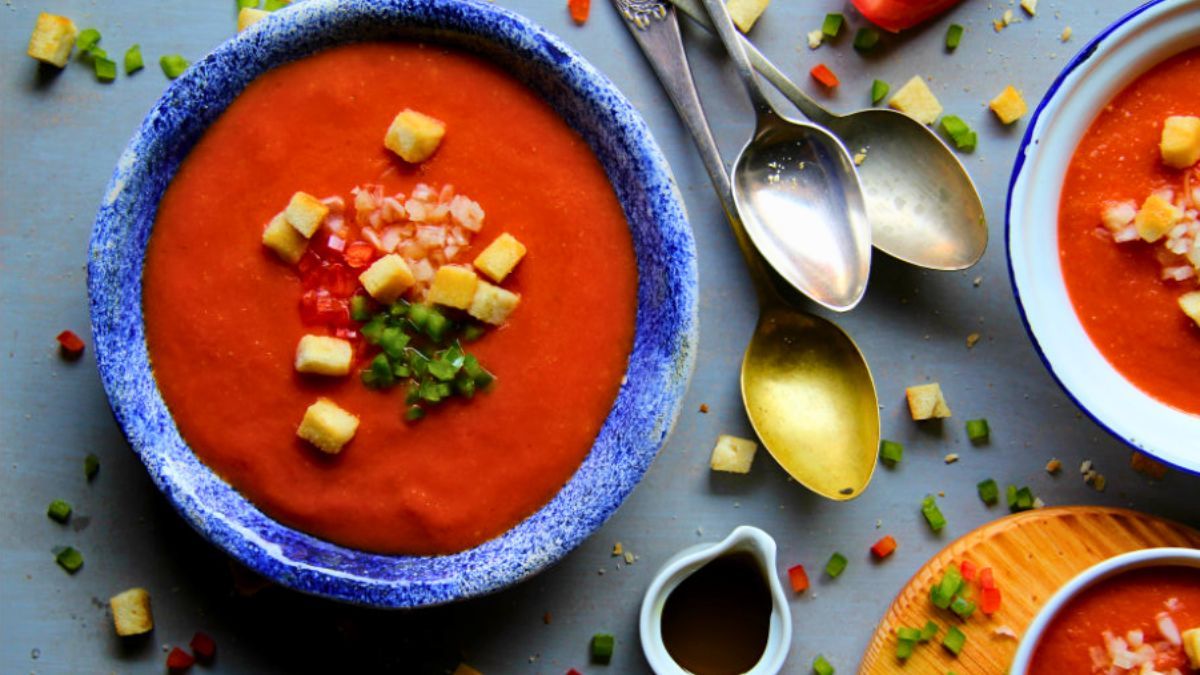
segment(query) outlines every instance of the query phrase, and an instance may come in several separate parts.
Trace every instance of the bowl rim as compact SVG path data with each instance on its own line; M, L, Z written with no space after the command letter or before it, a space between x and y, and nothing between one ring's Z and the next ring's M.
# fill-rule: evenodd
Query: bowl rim
M1184 472L1200 475L1200 456L1189 464L1173 455L1164 455L1163 451L1117 428L1117 423L1105 419L1085 403L1082 396L1070 388L1060 370L1055 367L1032 324L1021 289L1014 253L1014 222L1014 194L1025 177L1029 155L1037 149L1044 115L1052 104L1056 103L1065 83L1072 74L1098 54L1120 30L1137 28L1136 22L1152 10L1161 8L1165 10L1196 4L1196 0L1149 0L1120 17L1087 42L1068 62L1049 87L1031 117L1016 153L1005 202L1005 239L1006 259L1010 285L1017 305L1018 315L1040 361L1068 398L1098 426L1127 445ZM1131 383L1127 384L1157 404L1158 408L1178 414L1187 414L1152 397ZM1124 376L1104 358L1105 366L1123 380ZM1110 88L1107 96L1111 99L1121 88ZM1073 319L1075 310L1071 304L1070 308Z
M388 609L437 605L494 592L527 578L554 564L597 530L616 510L642 478L675 425L695 363L698 340L698 280L695 244L680 194L667 163L644 120L610 80L557 37L529 19L483 0L310 0L281 10L218 46L170 84L145 117L116 164L94 224L88 254L89 307L100 377L116 421L158 488L188 524L237 561L285 587L340 601ZM414 38L509 61L512 75L532 89L590 144L615 190L629 225L639 273L634 338L624 380L594 443L577 470L549 502L502 535L462 552L436 556L385 555L344 548L273 521L200 462L180 436L150 370L141 305L141 274L149 235L162 191L198 138L253 79L279 65L337 45L361 41Z
M1048 599L1025 630L1009 670L1009 675L1024 675L1047 628L1057 616L1062 608L1081 593L1101 582L1126 572L1142 568L1166 566L1175 567L1191 567L1200 570L1200 550L1182 547L1160 547L1130 551L1104 560L1080 572L1065 584Z

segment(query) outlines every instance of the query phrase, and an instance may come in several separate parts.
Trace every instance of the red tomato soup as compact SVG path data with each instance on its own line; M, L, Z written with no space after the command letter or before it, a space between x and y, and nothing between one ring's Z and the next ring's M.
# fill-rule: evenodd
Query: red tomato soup
M144 276L144 309L149 350L157 383L183 437L202 460L273 519L341 545L384 553L433 554L461 551L501 534L545 504L572 475L588 452L617 394L632 345L636 306L637 271L630 233L612 186L587 144L537 95L490 63L443 47L408 43L368 43L335 48L267 72L248 87L197 143L164 194L147 252ZM307 333L330 334L302 320L300 275L262 245L264 227L298 189L318 196L343 195L356 185L381 184L387 193L408 192L419 183L453 187L480 204L487 214L475 248L457 256L466 265L501 232L512 233L529 252L502 285L522 297L507 323L466 346L497 379L488 391L442 403L418 422L405 422L405 387L381 391L363 386L361 356L348 377L300 375L293 366L298 340ZM444 121L446 136L431 159L409 166L382 145L393 116L406 107ZM361 419L356 435L337 455L326 455L296 436L307 406L324 396Z
M1200 100L1195 93L1195 84L1200 81L1200 49L1192 49L1157 65L1128 86L1102 110L1084 136L1071 161L1063 187L1059 217L1060 260L1069 295L1086 332L1102 354L1126 378L1148 394L1183 411L1200 414L1200 388L1194 387L1193 374L1200 369L1200 329L1180 308L1176 300L1186 292L1197 290L1197 280L1163 281L1162 245L1136 241L1118 244L1101 223L1106 204L1128 200L1139 205L1154 192L1168 188L1181 195L1187 172L1165 166L1158 147L1166 116L1200 114ZM1193 177L1191 186L1200 186Z
M1126 652L1134 653L1148 645L1154 652L1155 669L1163 673L1177 667L1182 674L1191 672L1183 648L1170 642L1159 626L1165 616L1179 633L1200 626L1200 569L1180 566L1148 568L1122 573L1088 588L1064 606L1047 627L1035 652L1028 675L1092 675L1096 673L1140 672L1140 667L1111 669L1110 646L1113 653ZM1122 658L1138 660L1125 654Z

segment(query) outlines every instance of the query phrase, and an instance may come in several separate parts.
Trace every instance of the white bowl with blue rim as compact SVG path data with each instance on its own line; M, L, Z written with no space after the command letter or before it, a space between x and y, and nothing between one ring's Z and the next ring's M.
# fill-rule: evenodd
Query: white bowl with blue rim
M558 38L521 16L481 0L309 0L276 13L216 49L172 83L147 116L119 160L94 225L88 260L88 290L100 375L116 419L159 489L197 531L243 564L284 586L337 600L380 607L417 607L444 603L496 591L537 573L566 555L609 518L645 474L676 420L694 363L697 340L697 275L695 246L673 176L642 118L609 81ZM502 66L537 92L589 143L608 175L629 223L639 272L635 336L625 381L590 451L578 470L548 504L501 536L458 554L433 556L379 555L335 545L272 520L197 459L180 435L156 385L148 357L142 313L141 280L146 247L162 193L192 146L250 81L272 67L338 44L379 39L431 41L470 51Z
M1179 468L1200 474L1200 417L1172 407L1148 395L1123 377L1103 356L1086 333L1069 298L1059 261L1058 218L1062 184L1075 150L1096 115L1110 100L1147 70L1178 53L1200 46L1200 0L1157 0L1141 6L1109 26L1075 56L1052 85L1031 119L1016 160L1007 202L1007 245L1009 268L1017 301L1027 330L1043 362L1071 398L1103 428L1135 448Z

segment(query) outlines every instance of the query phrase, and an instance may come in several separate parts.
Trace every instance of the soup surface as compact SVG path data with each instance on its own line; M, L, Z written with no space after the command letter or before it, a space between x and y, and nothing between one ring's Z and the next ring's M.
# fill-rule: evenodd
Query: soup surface
M144 307L149 351L159 387L184 439L204 462L270 516L289 525L345 546L387 553L432 554L463 550L501 534L545 504L572 475L590 448L617 394L631 348L636 307L637 270L628 226L606 175L587 144L537 95L490 63L443 47L408 43L368 43L339 47L272 70L253 82L199 140L165 192L148 248L144 276ZM498 378L490 391L440 405L418 423L404 421L404 392L368 390L356 375L333 379L298 374L292 367L297 341L314 330L300 319L300 278L261 244L263 227L297 189L320 195L346 195L356 184L380 184L389 192L411 191L416 183L452 184L487 210L480 244L508 231L527 246L530 253L504 285L521 294L521 304L506 323L469 347ZM414 167L382 147L383 135L397 111L409 107L446 122L446 137L432 158ZM323 395L361 418L356 438L337 455L324 455L295 436L305 408Z
M1045 631L1034 655L1029 675L1091 675L1096 672L1109 672L1107 667L1101 669L1095 659L1107 653L1105 631L1127 642L1129 631L1140 631L1145 644L1163 643L1165 639L1158 625L1158 617L1166 613L1179 631L1200 627L1200 569L1177 566L1147 568L1119 574L1087 589L1063 607ZM1183 649L1164 644L1159 646L1160 656L1156 664L1157 669L1164 672L1174 668L1189 672ZM1123 669L1112 672L1128 672Z
M1200 369L1200 328L1178 308L1177 297L1195 289L1195 279L1170 283L1161 279L1162 267L1153 246L1136 243L1117 245L1099 222L1107 202L1133 200L1140 204L1146 196L1160 189L1180 188L1183 172L1164 166L1158 147L1164 119L1172 115L1200 115L1200 99L1195 94L1195 82L1200 81L1200 49L1192 49L1155 66L1127 87L1100 112L1076 149L1064 181L1059 216L1060 263L1071 300L1086 332L1104 357L1133 384L1157 399L1187 412L1200 413L1200 389L1194 386L1191 374Z

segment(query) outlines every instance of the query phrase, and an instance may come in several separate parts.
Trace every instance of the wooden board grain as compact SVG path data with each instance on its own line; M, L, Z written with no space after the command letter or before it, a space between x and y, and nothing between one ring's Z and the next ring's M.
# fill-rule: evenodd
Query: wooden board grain
M1200 532L1179 524L1125 509L1085 506L1040 509L1010 516L986 525L953 542L923 566L899 594L879 624L862 660L860 675L905 673L911 675L944 674L951 670L960 675L1000 675L1006 672L1016 651L1018 640L997 635L994 629L1006 625L1020 635L1049 597L1071 578L1093 564L1131 550L1167 546L1200 548ZM930 589L949 564L957 564L967 558L981 567L992 567L1004 595L1001 609L990 618L978 611L964 623L948 611L935 609L930 602ZM919 645L905 664L895 658L896 629L903 626L920 627L932 618L943 630L933 642ZM967 645L957 659L940 645L940 639L952 623L967 635Z

